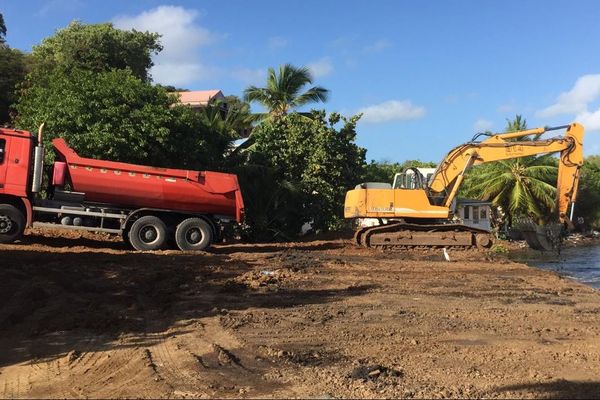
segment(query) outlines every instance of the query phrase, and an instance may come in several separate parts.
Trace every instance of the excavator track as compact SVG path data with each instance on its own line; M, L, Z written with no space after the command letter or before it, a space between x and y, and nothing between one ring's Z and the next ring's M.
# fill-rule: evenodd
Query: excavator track
M392 222L381 226L368 227L357 230L354 236L355 244L365 247L378 248L386 250L424 249L433 248L472 249L482 249L491 247L493 240L492 235L487 231L460 224L420 224L401 222Z

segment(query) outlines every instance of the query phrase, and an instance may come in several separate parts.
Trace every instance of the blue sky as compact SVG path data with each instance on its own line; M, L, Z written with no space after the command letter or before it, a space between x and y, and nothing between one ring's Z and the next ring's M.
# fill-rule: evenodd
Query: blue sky
M342 0L265 1L155 1L77 0L21 1L1 0L0 5L8 29L7 42L13 47L28 51L43 39L75 19L88 23L113 22L118 27L157 31L163 35L164 52L155 57L154 81L195 90L219 88L226 94L242 95L243 89L251 84L262 85L267 67L288 63L310 67L318 84L331 90L331 97L324 107L348 115L364 111L364 116L358 126L358 143L368 149L367 159L394 161L410 159L438 161L453 147L471 138L475 132L485 130L502 131L508 119L519 113L525 117L530 127L565 124L577 120L586 126L585 154L600 154L600 28L600 1L512 0L433 1L381 0L375 2Z

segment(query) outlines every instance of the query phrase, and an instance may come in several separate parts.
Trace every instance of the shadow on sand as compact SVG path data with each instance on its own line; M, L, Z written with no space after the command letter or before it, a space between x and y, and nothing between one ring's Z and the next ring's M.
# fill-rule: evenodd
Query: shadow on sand
M72 350L73 341L92 343L89 352L110 349L114 340L124 334L136 334L142 342L157 334L182 321L217 315L224 312L252 308L282 308L305 304L323 303L346 297L359 295L371 287L366 286L332 290L308 290L280 287L274 292L255 290L233 279L251 270L251 266L221 254L193 254L179 253L153 254L132 252L117 254L90 251L57 253L49 251L32 251L1 249L2 265L0 269L0 367L33 359L59 357Z
M600 382L594 381L577 381L557 380L552 382L542 383L536 383L517 385L506 386L495 389L494 393L510 392L515 393L515 398L526 397L525 394L533 394L537 397L541 398L558 399L598 399L600 396Z

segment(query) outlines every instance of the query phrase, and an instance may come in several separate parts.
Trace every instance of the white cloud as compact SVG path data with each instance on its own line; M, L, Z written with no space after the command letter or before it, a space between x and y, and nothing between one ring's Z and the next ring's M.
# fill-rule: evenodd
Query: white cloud
M267 68L259 68L255 69L249 68L240 68L234 69L231 73L231 77L240 81L245 84L260 85L264 85L267 75Z
M334 68L330 58L328 56L314 62L308 64L307 68L308 67L313 77L317 78L322 77L328 75L332 72Z
M288 43L287 39L283 37L279 36L274 36L276 37L270 37L268 40L268 48L272 50L278 50L286 47Z
M203 78L212 77L217 74L217 69L210 66L198 63L164 63L164 62L154 66L151 71L153 77L155 81L163 84L181 87L189 83Z
M363 52L368 53L379 53L392 46L391 42L387 40L383 39L380 39L375 42L371 44L364 47L363 48Z
M161 6L134 16L118 16L113 19L114 26L121 29L135 29L141 31L158 32L161 36L160 40L164 48L154 59L155 65L150 72L157 83L173 85L184 85L192 81L210 78L215 73L216 69L209 67L200 61L200 49L215 42L219 36L197 24L196 20L199 15L198 11L176 6Z
M552 117L560 115L574 115L574 120L583 124L587 131L600 131L600 108L590 111L591 103L600 99L600 74L590 74L579 77L572 88L568 91L560 94L555 103L537 112L535 116L542 117Z
M358 112L363 114L361 121L372 123L376 123L403 120L410 120L422 118L426 113L426 109L423 107L414 105L408 100L398 101L400 100L390 100L385 102L367 107L361 108Z
M481 118L476 121L475 122L473 126L475 132L479 133L491 130L493 126L493 122L482 118Z
M586 130L591 131L600 131L600 109L593 112L585 111L579 114L574 118L577 122L582 124Z

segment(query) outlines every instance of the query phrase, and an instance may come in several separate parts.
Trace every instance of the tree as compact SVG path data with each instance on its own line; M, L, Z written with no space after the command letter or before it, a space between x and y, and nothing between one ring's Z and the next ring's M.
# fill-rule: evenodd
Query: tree
M5 38L7 31L6 27L2 13L0 13L0 46L4 44L5 42Z
M600 228L600 156L596 155L587 157L584 162L581 172L580 184L574 212L575 222L579 216L584 219L584 226L589 227Z
M276 237L291 238L298 234L303 223L311 223L314 230L325 230L338 228L342 222L343 202L346 191L360 181L363 171L365 150L355 145L357 116L345 118L334 112L327 116L325 111L312 111L309 119L295 112L277 118L264 121L254 129L253 134L256 141L251 151L243 153L247 158L243 167L237 169L247 204L247 218L252 236L256 239L270 240ZM256 178L260 175L267 178Z
M24 80L26 72L26 55L20 51L15 49L11 49L5 42L5 36L7 31L2 14L0 14L0 125L4 125L10 121L10 108L17 99L16 92L17 86Z
M537 157L528 157L524 159L513 159L501 161L473 168L469 174L461 194L467 197L475 197L482 200L491 201L494 206L500 206L506 215L508 225L511 226L515 218L533 216L537 222L548 222L555 207L557 168L557 159L550 155Z
M505 132L513 132L525 130L527 129L527 123L525 119L520 115L515 115L515 118L512 120L507 119L507 125L505 129Z
M153 64L151 56L162 50L158 34L154 33L115 29L111 23L85 25L80 22L74 21L65 28L60 30L54 35L43 40L41 44L33 48L32 55L33 64L29 84L34 85L44 84L48 76L57 70L69 73L74 70L81 69L97 72L107 71L111 69L122 69L129 68L134 76L144 81L149 81L149 70Z
M234 140L239 139L243 137L247 137L251 130L253 121L255 120L254 116L250 111L250 105L242 101L236 96L227 96L225 99L212 102L199 110L204 122L210 130L217 132Z
M26 73L26 55L20 51L9 47L0 45L0 125L10 122L10 108L17 100L17 86L24 81Z
M232 140L227 136L217 132L210 132L197 112L186 106L175 105L176 99L161 88L150 85L134 76L131 70L127 69L99 72L77 69L68 74L56 70L48 79L48 84L29 87L17 106L18 116L16 121L19 128L35 131L42 122L46 123L46 140L61 136L83 156L160 166L198 169L220 164L223 154Z
M189 107L177 104L176 96L169 94L163 87L150 85L148 72L152 64L151 55L162 49L155 34L115 29L111 24L85 25L75 21L34 48L32 72L23 86L17 109L16 125L21 128L35 130L40 123L46 122L46 140L60 135L83 156L159 166L195 169L208 168L215 169L222 165L224 152L229 148L232 138L227 132L211 131L199 113Z
M313 102L325 102L328 98L329 91L319 86L313 86L303 92L302 91L305 86L313 83L313 78L308 68L302 67L296 67L289 64L286 64L279 67L278 74L273 68L269 68L266 87L262 88L251 86L244 91L244 99L249 102L258 102L264 106L272 116L281 116L286 114L291 110Z
M377 162L375 160L371 160L371 162L365 166L365 173L362 182L381 182L392 183L395 175L398 173L404 172L407 168L433 168L437 165L433 162L423 162L419 160L408 160L401 163Z
M557 170L557 159L551 155L542 155L510 159L486 164L472 168L467 174L459 195L466 197L473 197L492 202L494 206L501 207L506 216L506 222L510 227L516 217L533 217L539 222L547 222L551 217L555 207ZM527 129L526 120L517 114L514 120L507 120L506 132L510 132Z

